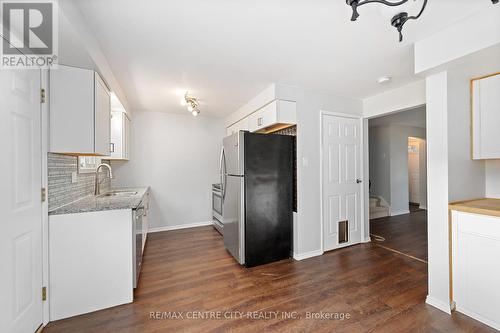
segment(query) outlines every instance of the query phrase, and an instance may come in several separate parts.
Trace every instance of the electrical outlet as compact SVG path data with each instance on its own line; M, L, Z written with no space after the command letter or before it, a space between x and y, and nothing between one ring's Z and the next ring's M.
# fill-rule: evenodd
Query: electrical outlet
M77 181L77 172L72 172L71 177L72 175L71 181L72 183L76 183Z

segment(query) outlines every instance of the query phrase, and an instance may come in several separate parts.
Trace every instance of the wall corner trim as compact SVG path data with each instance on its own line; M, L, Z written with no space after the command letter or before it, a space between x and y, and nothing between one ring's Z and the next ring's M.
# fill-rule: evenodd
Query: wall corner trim
M205 221L203 222L192 223L186 224L181 224L172 226L168 226L154 227L150 228L148 232L151 233L166 231L178 230L183 229L199 227L214 225L212 221Z
M321 250L313 250L315 251L311 251L302 253L295 253L293 254L293 258L298 261L304 260L310 258L323 255L324 252Z
M450 304L446 304L446 303L439 300L428 295L427 295L426 299L426 303L446 313L451 315L451 308Z

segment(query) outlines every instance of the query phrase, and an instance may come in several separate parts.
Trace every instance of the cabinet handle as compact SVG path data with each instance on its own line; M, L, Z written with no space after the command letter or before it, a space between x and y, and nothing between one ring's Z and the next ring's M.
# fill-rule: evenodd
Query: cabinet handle
M262 124L262 119L264 118L261 117L259 118L258 119L258 126L261 126Z
M115 144L114 143L110 143L110 151L111 153L115 152Z

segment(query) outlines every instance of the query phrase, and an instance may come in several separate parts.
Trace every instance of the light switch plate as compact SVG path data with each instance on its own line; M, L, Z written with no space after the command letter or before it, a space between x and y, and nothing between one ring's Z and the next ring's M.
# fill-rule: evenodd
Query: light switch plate
M71 181L72 183L76 183L77 181L77 172L72 172L71 177L72 175Z

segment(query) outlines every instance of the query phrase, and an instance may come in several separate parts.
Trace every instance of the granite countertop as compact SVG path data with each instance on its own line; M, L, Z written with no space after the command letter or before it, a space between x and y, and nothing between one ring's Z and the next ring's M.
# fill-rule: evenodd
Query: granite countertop
M467 201L453 202L449 204L449 209L459 211L478 214L494 216L500 217L500 199L482 198L481 199L469 200Z
M137 192L137 194L133 196L113 196L109 197L105 196L98 196L90 195L64 206L60 207L49 212L49 215L53 215L72 214L90 212L111 210L132 209L137 208L145 196L149 191L149 187L142 187L138 188L114 188L107 192L103 193L103 194L115 191L128 191Z

